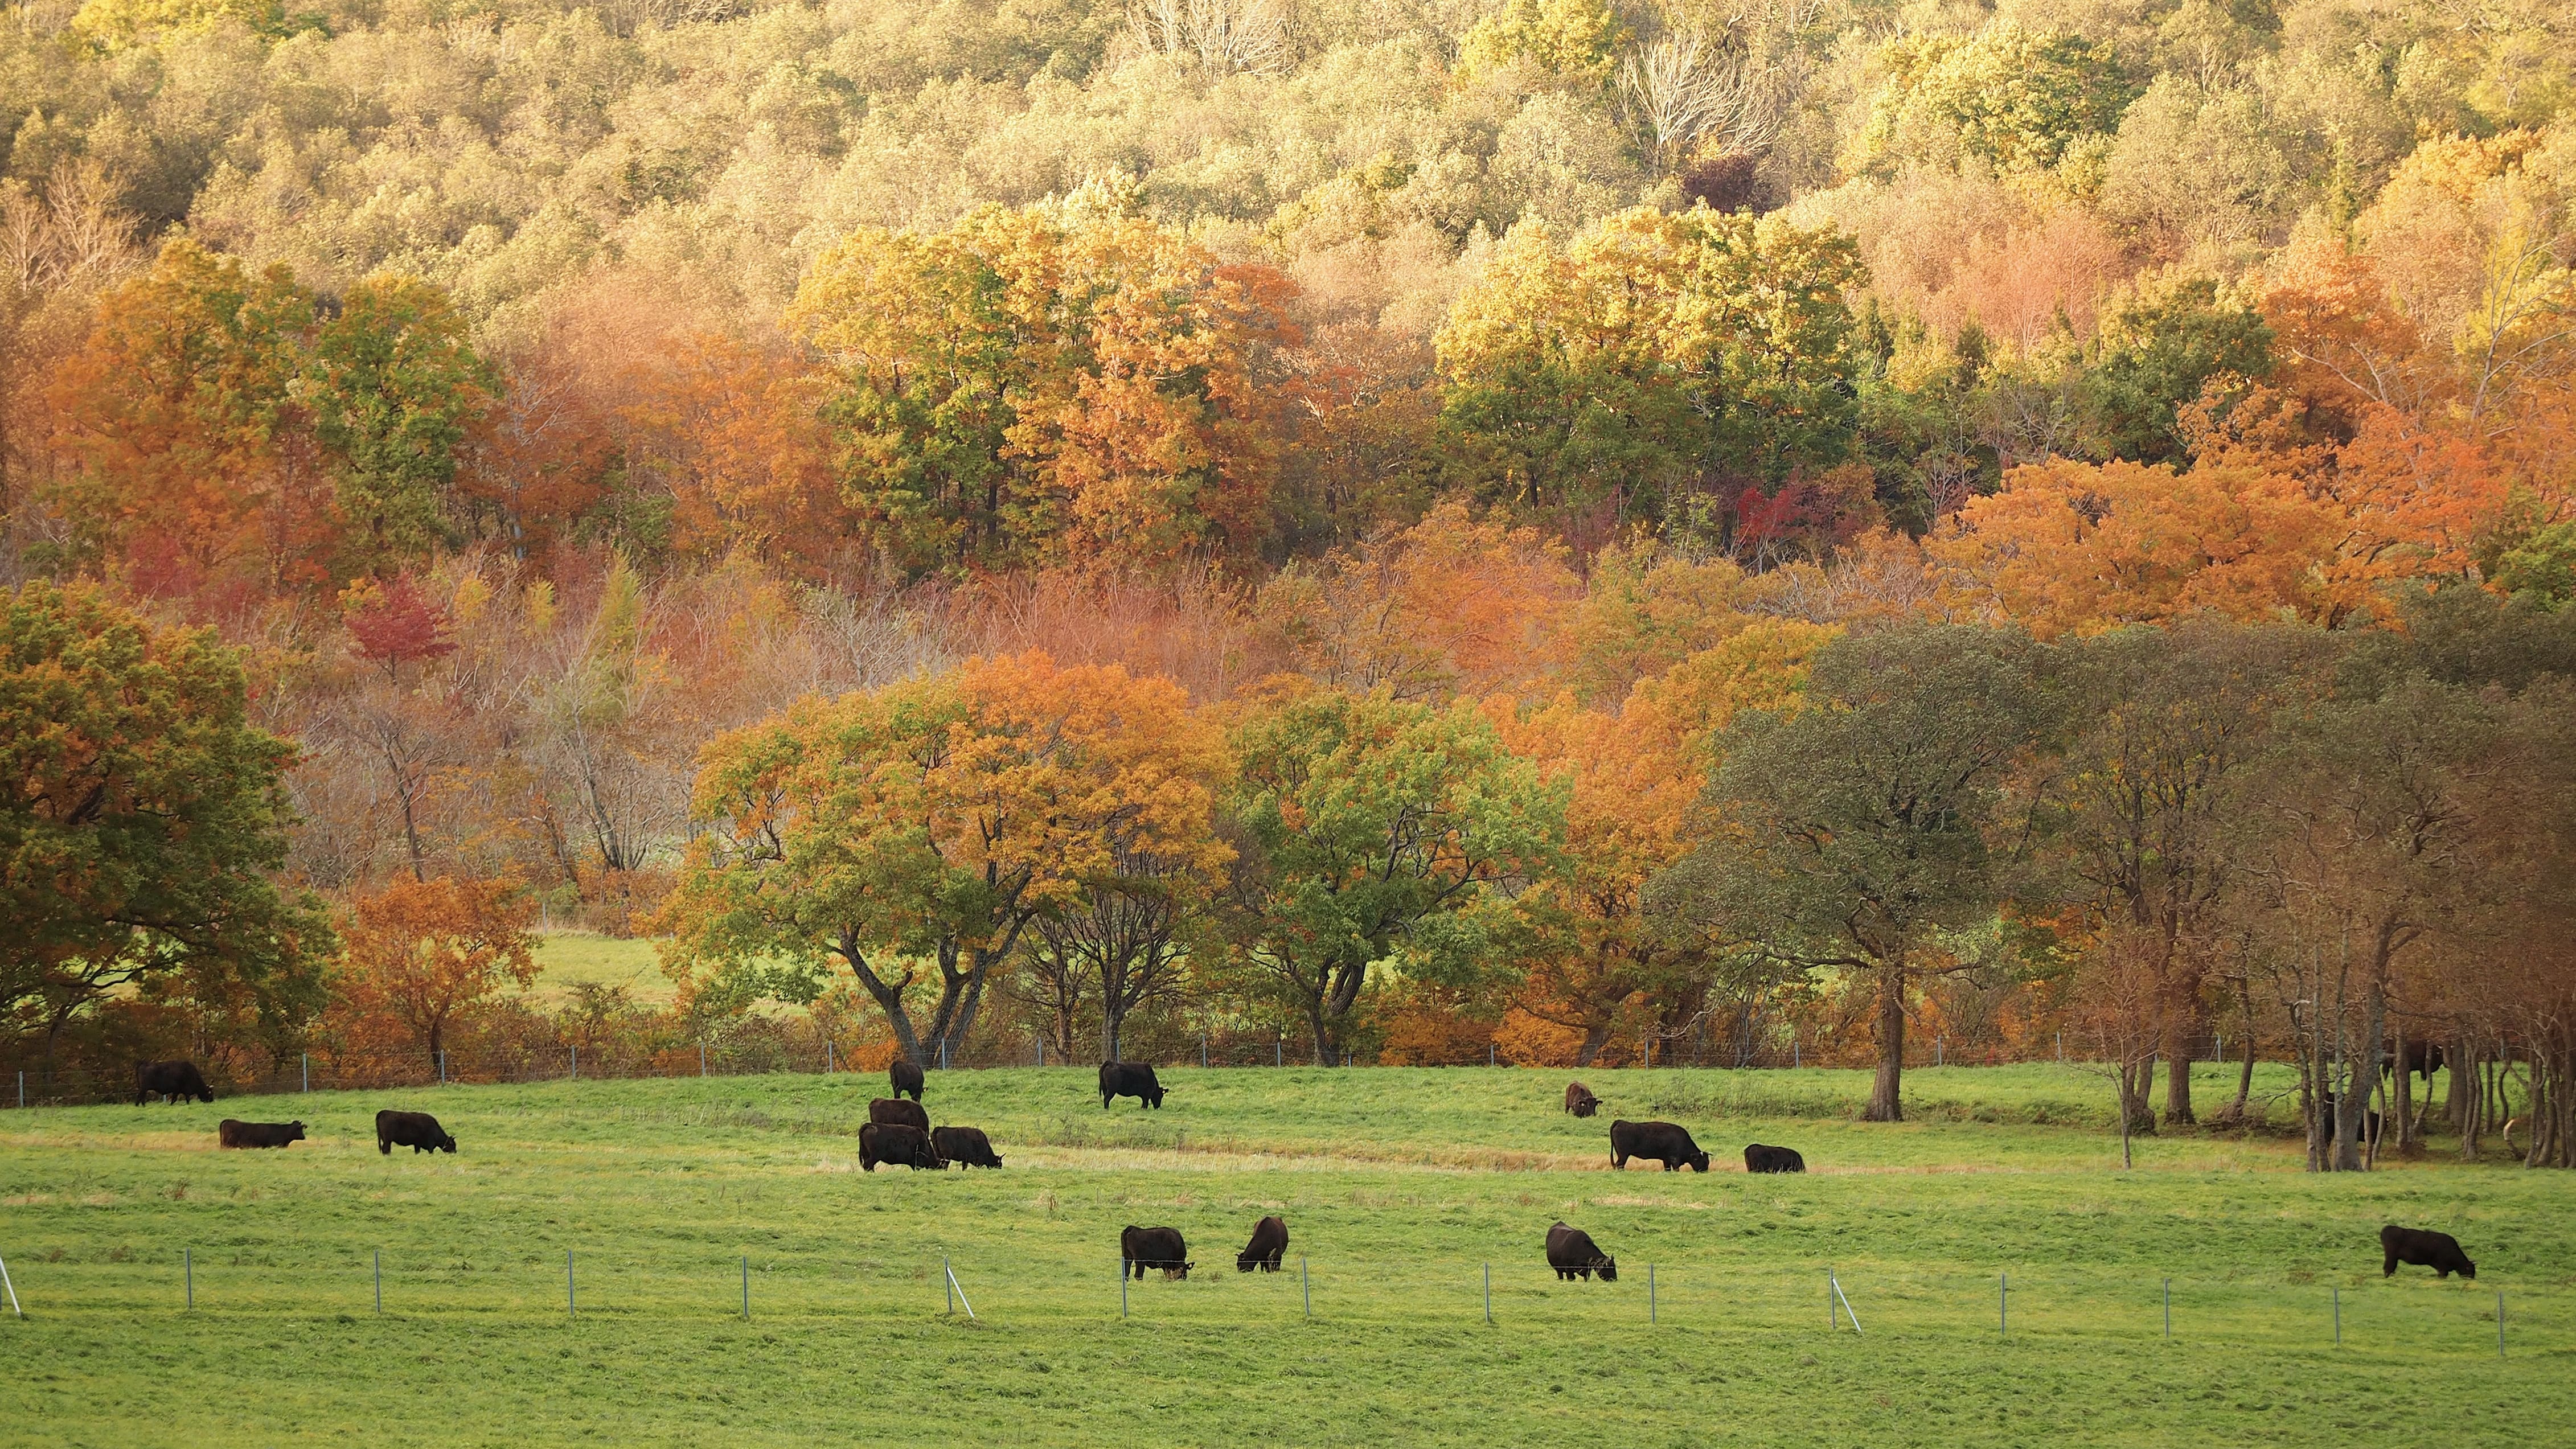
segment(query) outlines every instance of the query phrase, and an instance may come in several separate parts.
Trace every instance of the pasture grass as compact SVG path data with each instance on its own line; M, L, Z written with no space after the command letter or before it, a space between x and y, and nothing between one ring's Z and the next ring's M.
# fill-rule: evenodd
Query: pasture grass
M674 999L676 986L661 970L652 940L617 938L586 931L559 929L535 933L535 956L540 972L525 994L557 1005L570 998L573 985L593 983L625 986L636 1002L665 1007Z
M932 1117L985 1126L1010 1165L1001 1172L856 1171L854 1132L883 1079L848 1075L548 1083L0 1113L0 1243L30 1317L0 1324L0 1443L261 1445L356 1437L380 1443L1567 1444L2342 1443L2404 1434L2519 1446L2563 1441L2576 1395L2576 1200L2565 1175L2428 1159L2361 1176L2305 1175L2296 1142L2271 1136L2146 1138L2125 1174L2084 1072L2038 1066L1908 1073L1910 1123L1851 1122L1863 1072L1590 1072L1605 1119L1581 1123L1557 1110L1563 1073L1502 1070L1166 1070L1166 1108L1101 1110L1082 1069L933 1074ZM1607 1172L1608 1116L1679 1119L1720 1159L1713 1173ZM2388 1220L2454 1232L2481 1266L2476 1283L2380 1275L2375 1233ZM1199 1267L1188 1281L1129 1284L1121 1319L1116 1235L1128 1222L1180 1227ZM463 1144L458 1156L377 1155L370 1119L385 1104L432 1109ZM1558 1283L1539 1248L1558 1217L1586 1228L1621 1262L1617 1283ZM216 1152L212 1124L225 1115L304 1119L312 1139L279 1153ZM1240 1276L1230 1259L1262 1212L1291 1223L1290 1273ZM1751 1140L1799 1146L1816 1170L1800 1178L1732 1172ZM1836 1273L1866 1333L1827 1330L1825 1271ZM2496 1356L2495 1289L2508 1293L2508 1356ZM1999 1273L2011 1274L2010 1332L1996 1331ZM2172 1278L2175 1337L2162 1337L2162 1280ZM949 1312L945 1266L978 1316ZM383 1252L384 1315L374 1312L373 1254Z

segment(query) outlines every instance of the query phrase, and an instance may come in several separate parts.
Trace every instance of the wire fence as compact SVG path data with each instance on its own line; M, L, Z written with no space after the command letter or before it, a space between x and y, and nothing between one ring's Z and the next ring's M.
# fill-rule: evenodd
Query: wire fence
M1005 1258L973 1245L880 1254L716 1253L700 1245L587 1247L567 1239L509 1245L486 1241L435 1250L403 1245L320 1259L259 1246L174 1248L115 1261L77 1260L40 1251L6 1260L26 1315L197 1313L245 1317L386 1315L450 1321L837 1320L952 1314L981 1324L1043 1326L1121 1319L1209 1329L1306 1321L1383 1325L1505 1326L1553 1331L1634 1327L1700 1333L1918 1335L2216 1343L2267 1350L2339 1348L2444 1355L2563 1354L2576 1344L2576 1295L2463 1281L2352 1275L2352 1282L2257 1281L2078 1267L1930 1268L1915 1265L1777 1266L1698 1259L1620 1261L1616 1282L1562 1279L1542 1262L1286 1254L1280 1272L1238 1272L1231 1244L1200 1243L1182 1281L1150 1268L1138 1279L1116 1252Z
M748 1042L699 1042L650 1046L627 1041L525 1045L473 1050L315 1050L250 1060L218 1058L195 1063L218 1098L449 1084L517 1084L563 1080L623 1080L829 1074L885 1075L882 1050L857 1056L828 1039L803 1047L766 1038ZM132 1101L143 1095L133 1068L56 1067L40 1060L12 1063L0 1057L0 1108L79 1105ZM1316 1065L1310 1044L1289 1034L1207 1034L1192 1043L1136 1053L1127 1059L1162 1068L1301 1068ZM990 1041L933 1053L932 1069L957 1071L1098 1065L1088 1057L1068 1062L1063 1054L1032 1038L1022 1042ZM1936 1037L1908 1068L2003 1065L2017 1060L2066 1061L2062 1048L2032 1058L2007 1056L1990 1047L1956 1054ZM1744 1064L1663 1059L1666 1068L1792 1069L1810 1063L1794 1048ZM1483 1066L1510 1065L1489 1048ZM1372 1065L1352 1059L1332 1065Z

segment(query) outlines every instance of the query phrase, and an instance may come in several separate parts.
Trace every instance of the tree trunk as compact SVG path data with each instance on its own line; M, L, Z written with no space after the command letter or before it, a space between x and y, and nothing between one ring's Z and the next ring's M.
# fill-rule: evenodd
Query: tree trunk
M2253 1035L2249 1029L2246 1038L2238 1085L2228 1113L2230 1120L2243 1123L2250 1106L2250 1091L2254 1075L2256 1050Z
M2465 1139L2468 1135L2474 1103L2475 1056L2468 1046L2468 1032L2455 1029L2444 1049L2447 1084L2445 1107L2446 1117L2453 1129ZM2464 1150L2465 1160L2474 1160L2473 1150Z
M1879 1060L1871 1097L1863 1120L1877 1122L1901 1122L1901 1080L1906 1019L1905 996L1907 973L1903 957L1893 957L1880 967L1879 999L1877 1005L1877 1040Z
M1120 1061L1120 1040L1125 1010L1104 999L1102 1040L1103 1062L1107 1063Z
M875 972L857 943L854 932L845 930L835 940L832 948L851 968L855 977L884 1013L896 1038L898 1051L903 1059L918 1067L927 1067L920 1038L903 998L914 979L914 973L908 970L899 981L889 982Z
M2168 1065L2166 1103L2164 1119L2168 1124L2195 1124L2190 1067L2199 1015L2199 1003L2195 992L2189 999L2177 999L2169 1003L2166 1016L2162 1053Z
M1576 1066L1580 1068L1591 1066L1610 1037L1611 1025L1605 1022L1596 1022L1586 1027L1583 1042L1579 1048Z

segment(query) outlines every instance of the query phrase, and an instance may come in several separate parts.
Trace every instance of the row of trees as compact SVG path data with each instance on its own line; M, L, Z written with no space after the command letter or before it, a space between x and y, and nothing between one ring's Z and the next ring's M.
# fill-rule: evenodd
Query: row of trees
M1911 622L1847 630L1760 619L1639 679L1615 710L1504 695L1439 703L1286 675L1205 706L1168 680L1027 652L798 705L709 744L691 807L697 830L658 918L686 1017L717 1024L774 1000L810 1006L852 981L903 1056L963 1055L993 994L1029 1008L1058 1056L1117 1055L1131 1014L1186 998L1198 1011L1300 1023L1318 1061L1345 1060L1395 1003L1437 999L1469 1018L1509 1012L1577 1034L1579 1063L1625 1028L1677 1038L1719 1014L1752 1031L1762 1007L1825 991L1866 1006L1845 1035L1880 1064L1869 1116L1897 1118L1909 1028L1948 978L2020 983L2119 1072L2123 1117L2135 1127L2243 1117L2258 1043L2295 1059L2317 1166L2358 1166L2364 1115L2390 1054L2436 1042L2447 1055L2464 1152L2492 1128L2498 1070L2526 1073L2537 1162L2568 1161L2576 963L2568 954L2576 617L2456 588L2414 597L2397 632L2193 621L2043 643L2020 631ZM241 1020L282 1053L311 1032L405 1034L427 1053L498 984L531 979L531 903L513 882L426 876L359 893L344 920L271 883L293 817L282 784L293 750L249 724L239 663L202 633L153 628L89 592L30 585L11 601L6 699L19 791L8 800L9 1015L48 1036L115 997ZM2182 1072L2167 1072L2214 1026L2246 1044L2237 1097L2208 1115ZM2401 1145L2424 1130L2410 1090L2390 1116Z
M2427 599L2411 637L2200 621L2046 645L2018 632L1942 625L1740 639L1644 684L1615 715L1513 703L1434 705L1300 684L1193 717L1178 692L1110 669L1062 671L1040 656L975 663L931 683L810 705L714 746L695 807L706 825L673 899L674 963L706 991L812 998L834 957L864 984L909 1056L963 1041L982 993L1017 952L1069 1051L1075 1004L1088 1001L1110 1056L1125 1012L1193 975L1200 990L1270 997L1311 1025L1318 1060L1333 1060L1372 971L1507 998L1601 1036L1624 1007L1669 1020L1819 979L1863 987L1879 1074L1868 1115L1897 1119L1908 1024L1928 977L1998 971L2055 980L2122 1072L2123 1115L2151 1128L2154 1061L2188 1061L2213 1022L2286 1044L2298 1062L2319 1165L2352 1167L2390 1039L2447 1044L2460 1082L2506 1057L2529 1062L2541 1124L2537 1160L2561 1161L2575 964L2562 949L2576 642L2565 623L2466 592ZM1727 676L1686 723L1666 713L1692 676ZM2197 1119L2188 1073L2169 1072L2163 1119ZM936 1004L923 1024L906 992L935 963Z

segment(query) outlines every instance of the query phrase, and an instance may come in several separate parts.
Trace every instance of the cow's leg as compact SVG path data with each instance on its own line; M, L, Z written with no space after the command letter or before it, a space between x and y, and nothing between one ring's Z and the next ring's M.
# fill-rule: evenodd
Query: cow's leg
M2393 1276L2399 1260L2392 1252L2384 1256L2383 1271L2383 1278Z

